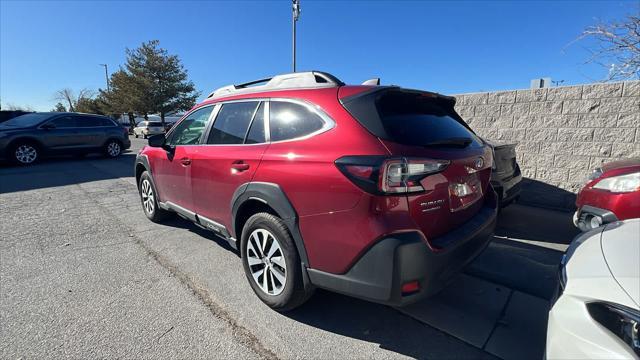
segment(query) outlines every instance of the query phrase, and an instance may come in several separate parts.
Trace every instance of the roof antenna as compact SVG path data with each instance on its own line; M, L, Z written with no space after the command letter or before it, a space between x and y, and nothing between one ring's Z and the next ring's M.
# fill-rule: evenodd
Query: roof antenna
M366 80L366 81L361 84L363 85L380 85L380 78L371 78L373 79Z

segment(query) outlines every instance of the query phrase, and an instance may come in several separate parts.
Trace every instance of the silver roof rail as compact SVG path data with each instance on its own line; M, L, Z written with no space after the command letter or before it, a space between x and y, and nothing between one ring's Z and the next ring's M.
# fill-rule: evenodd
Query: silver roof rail
M362 83L361 85L376 85L374 86L380 85L380 78L374 78L367 80Z
M308 72L300 72L278 75L271 78L260 79L245 83L236 85L229 85L219 88L212 92L207 97L208 99L216 97L270 90L305 88L317 88L341 86L345 84L334 76L328 73L317 71L310 71Z

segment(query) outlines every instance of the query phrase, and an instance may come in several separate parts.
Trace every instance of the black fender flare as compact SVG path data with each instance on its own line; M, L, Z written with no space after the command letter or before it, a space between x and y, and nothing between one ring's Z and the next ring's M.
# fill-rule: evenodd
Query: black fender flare
M294 241L304 268L308 267L309 265L306 249L299 229L298 216L294 208L285 193L277 184L264 182L251 182L242 184L238 187L231 198L231 202L233 231L235 232L236 215L241 207L246 201L253 200L261 201L273 209L277 214L286 224L292 236ZM241 234L233 234L240 240Z
M138 154L137 156L136 154L136 159L134 165L134 175L136 179L136 186L139 186L139 180L138 169L140 165L145 168L145 170L151 174L152 174L151 165L150 167L149 161L147 156L143 154Z

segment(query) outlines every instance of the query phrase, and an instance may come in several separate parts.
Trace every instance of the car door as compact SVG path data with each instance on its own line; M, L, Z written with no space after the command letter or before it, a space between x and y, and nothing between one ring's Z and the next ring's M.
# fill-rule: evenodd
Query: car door
M78 128L79 134L84 140L82 147L87 149L92 148L98 148L103 146L106 140L106 136L105 119L95 116L78 116Z
M40 126L40 130L42 133L42 140L46 147L52 150L60 152L77 149L85 140L79 133L77 117L73 115L65 115L54 118Z
M153 161L152 170L155 183L162 202L169 202L184 209L191 210L193 206L191 192L192 155L196 146L200 144L202 136L211 116L214 106L205 106L191 112L178 124L168 136L166 142L166 149L159 148L155 155Z
M251 181L259 165L263 154L268 146L266 135L265 119L268 113L268 103L255 101L236 101L222 104L208 132L206 144L196 147L192 155L193 161L191 178L195 211L201 219L213 221L230 229L231 225L231 213L230 202L235 191L243 184Z

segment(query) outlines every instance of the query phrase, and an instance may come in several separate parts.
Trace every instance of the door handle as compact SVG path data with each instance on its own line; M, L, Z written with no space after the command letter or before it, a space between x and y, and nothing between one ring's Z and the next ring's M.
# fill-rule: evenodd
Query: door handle
M245 171L249 169L250 167L250 165L241 161L237 162L235 162L231 164L232 171L239 172Z
M191 159L186 157L182 158L181 157L180 161L183 166L189 166L191 163Z

